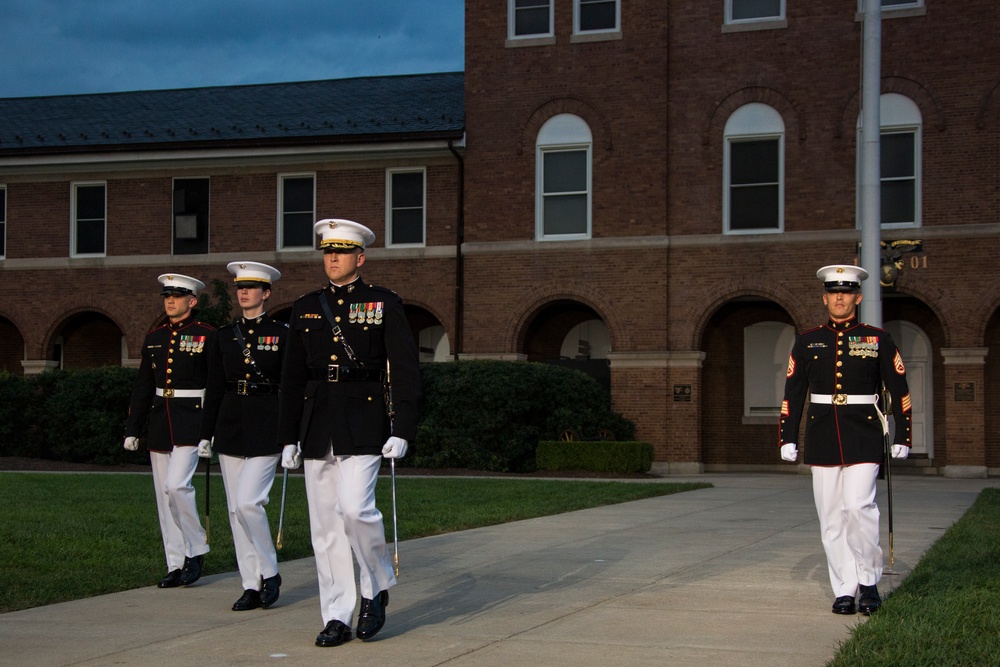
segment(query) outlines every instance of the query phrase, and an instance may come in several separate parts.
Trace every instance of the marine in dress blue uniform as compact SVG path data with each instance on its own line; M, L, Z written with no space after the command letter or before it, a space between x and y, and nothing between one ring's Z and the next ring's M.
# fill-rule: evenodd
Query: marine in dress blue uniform
M325 627L316 640L318 646L336 646L351 638L351 623L360 587L361 602L356 633L360 639L370 639L383 627L389 589L397 582L385 540L382 516L375 504L375 485L381 458L401 458L416 433L420 387L419 354L400 299L393 291L362 282L357 270L365 261L364 249L376 239L370 229L351 220L328 219L317 222L314 229L320 237L328 286L299 298L294 304L282 376L278 441L286 444L281 461L285 467L298 467L300 456L304 459L311 532L320 590L321 611ZM385 402L386 373L390 374L395 419L390 421ZM359 567L359 587L355 587L352 551Z
M804 463L811 466L814 494L834 597L833 613L855 614L855 597L860 593L856 608L869 615L882 604L876 586L882 575L883 559L879 541L879 511L875 502L876 480L884 455L887 422L878 405L884 386L895 404L895 440L890 456L906 458L911 441L911 403L903 360L888 332L859 322L857 315L861 283L868 275L864 269L848 265L823 266L816 274L824 283L824 301L830 316L827 324L799 334L789 358L780 420L779 443L783 460L797 461L797 441L806 398L810 399L806 417Z
M244 593L232 606L234 612L272 606L279 597L281 579L265 507L268 503L281 451L277 436L277 418L282 359L288 332L288 325L271 317L264 310L273 284L282 274L275 268L257 261L230 262L226 267L234 276L237 298L243 314L236 322L218 331L209 352L209 369L199 446L200 456L210 457L213 449L219 456L235 550Z
M215 328L197 320L193 313L198 293L205 284L194 278L179 274L159 275L167 322L148 333L143 342L141 361L133 388L126 428L124 448L134 451L144 430L147 434L145 443L150 455L159 520L166 557L168 573L157 585L162 588L192 584L200 578L204 554L210 549L198 514L192 480L198 461L198 443L207 373L207 347L212 344Z

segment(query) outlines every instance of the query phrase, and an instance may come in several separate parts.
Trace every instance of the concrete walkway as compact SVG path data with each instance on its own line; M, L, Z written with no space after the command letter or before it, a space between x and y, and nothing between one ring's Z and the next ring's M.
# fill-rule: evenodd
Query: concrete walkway
M337 648L318 648L312 643L321 626L312 558L283 563L281 599L273 609L236 613L229 609L242 590L236 573L206 577L191 588L162 590L152 587L0 615L0 665L158 665L182 666L351 664L404 666L617 665L824 665L863 616L836 616L829 611L832 599L807 475L726 474L664 480L711 482L714 488L400 543L400 584L391 591L387 625L373 642L352 641ZM999 481L896 476L893 480L895 574L886 574L880 585L883 596L899 584L929 546L972 504L981 489ZM880 485L886 567L889 561L884 495Z

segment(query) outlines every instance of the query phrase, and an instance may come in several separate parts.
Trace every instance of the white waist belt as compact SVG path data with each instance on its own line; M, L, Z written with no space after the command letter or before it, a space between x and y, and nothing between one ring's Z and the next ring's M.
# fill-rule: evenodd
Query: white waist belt
M879 397L877 394L867 395L858 395L836 394L831 395L825 394L810 394L810 400L812 403L823 404L846 405L855 404L868 404L873 405L878 403Z
M204 399L205 393L205 389L165 389L157 387L155 390L156 395L159 396L169 398L195 398Z

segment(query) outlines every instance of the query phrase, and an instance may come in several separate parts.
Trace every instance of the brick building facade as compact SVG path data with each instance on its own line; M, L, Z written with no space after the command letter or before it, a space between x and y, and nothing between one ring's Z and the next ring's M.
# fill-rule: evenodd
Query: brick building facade
M60 364L134 363L143 334L160 316L155 277L166 270L225 280L225 263L242 257L277 265L284 273L270 308L279 311L324 279L311 247L286 248L298 217L348 217L368 223L380 237L363 274L403 295L425 359L524 359L577 365L609 384L614 407L637 423L637 437L653 443L660 472L778 469L776 414L792 335L825 319L815 268L856 260L862 20L855 3L623 0L540 0L535 3L466 1L465 73L0 102L0 191L3 228L0 368L27 373ZM913 470L961 477L1000 473L1000 359L988 353L1000 343L1000 272L993 268L1000 227L1000 56L992 46L1000 18L995 0L882 0L882 242L920 240L885 250L888 286L883 289L883 322L903 348L915 400ZM88 253L92 220L80 214L92 186L104 189L104 247ZM188 211L179 192L190 186L209 191L209 235L200 239L201 210ZM312 209L287 205L304 181L312 182Z

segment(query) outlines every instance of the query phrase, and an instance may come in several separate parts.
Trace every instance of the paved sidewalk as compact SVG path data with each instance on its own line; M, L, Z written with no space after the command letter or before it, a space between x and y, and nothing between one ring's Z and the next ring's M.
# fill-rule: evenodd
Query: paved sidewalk
M312 558L281 563L283 584L280 602L272 609L238 613L228 610L242 590L236 573L206 577L191 588L161 590L153 587L0 615L0 665L158 665L184 666L357 664L406 666L617 665L675 664L801 666L825 664L863 616L835 616L829 611L832 599L807 475L725 474L665 480L712 482L714 488L400 543L400 584L391 591L387 624L376 640L323 649L312 645L321 625ZM928 547L970 506L982 488L1000 485L997 481L896 476L893 480L895 574L886 575L880 585L883 596L898 585ZM883 546L888 567L884 490L880 483L879 503L883 511Z

